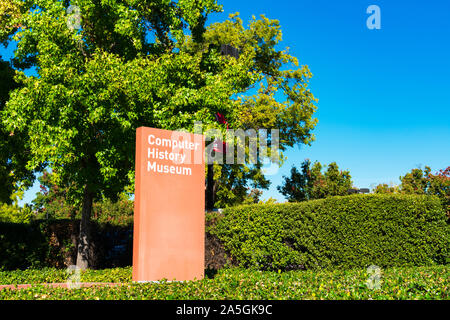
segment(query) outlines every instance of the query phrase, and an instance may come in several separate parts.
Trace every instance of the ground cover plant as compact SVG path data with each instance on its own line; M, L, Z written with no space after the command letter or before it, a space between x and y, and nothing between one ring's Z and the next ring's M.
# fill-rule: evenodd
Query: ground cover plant
M67 281L69 275L63 270L52 269L0 272L0 284L31 283L37 284L31 288L16 290L6 289L0 290L0 299L14 300L19 299L46 299L55 300L62 299L77 300L81 299L108 300L124 299L129 300L153 299L158 300L174 300L187 299L191 300L254 299L281 300L296 299L396 299L449 299L450 266L434 266L430 267L411 267L382 269L379 289L370 289L367 284L372 274L367 269L307 271L291 271L283 272L248 270L240 268L227 268L219 270L217 274L207 276L204 280L193 282L164 282L157 284L135 284L131 282L131 268L121 268L95 271L89 270L81 272L81 281L99 281L124 283L120 287L98 287L75 289L49 288L40 284L44 282L54 282Z

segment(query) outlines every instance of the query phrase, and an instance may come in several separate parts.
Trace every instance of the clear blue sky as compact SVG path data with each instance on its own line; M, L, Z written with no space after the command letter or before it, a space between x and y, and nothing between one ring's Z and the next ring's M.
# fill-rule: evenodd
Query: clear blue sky
M291 54L298 57L301 63L309 66L314 76L310 83L312 92L319 99L317 115L319 122L315 130L316 140L311 146L292 149L287 154L288 160L276 176L271 177L272 187L263 195L284 201L283 196L277 192L276 186L281 184L283 175L288 175L292 165L298 166L306 158L326 164L336 161L340 168L349 169L356 187L369 187L379 183L399 183L398 178L415 167L429 165L434 171L450 166L450 1L376 0L343 0L339 1L321 0L280 0L276 1L260 0L249 0L243 1L228 0L222 1L226 14L240 12L244 21L261 14L280 21L283 32L283 44L291 48ZM369 15L365 12L369 5L378 5L381 10L381 30L369 30L365 24Z
M415 167L429 165L434 171L450 166L450 2L446 0L417 1L411 0L368 1L362 0L289 0L268 1L264 0L222 0L225 12L219 15L215 14L209 22L225 20L229 13L240 12L244 21L261 14L280 21L283 32L283 45L291 48L291 54L299 58L301 64L307 64L314 75L309 87L319 100L316 116L320 122L315 130L316 140L311 146L292 149L286 153L288 160L276 176L271 177L272 187L264 193L264 198L273 197L285 201L275 188L282 183L282 176L288 174L292 165L299 165L306 158L326 164L336 161L341 169L349 169L356 187L369 187L379 183L399 183L398 177ZM381 30L369 30L366 25L367 15L366 8L370 5L378 5L381 10ZM26 194L24 202L30 202L38 190L37 185Z

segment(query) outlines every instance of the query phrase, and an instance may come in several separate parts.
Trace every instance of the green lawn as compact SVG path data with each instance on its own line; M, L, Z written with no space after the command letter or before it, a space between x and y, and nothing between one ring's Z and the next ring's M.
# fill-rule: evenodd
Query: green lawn
M278 272L266 272L245 270L236 268L220 270L217 274L196 282L164 282L157 284L131 284L131 268L127 268L103 270L89 270L81 273L81 282L118 282L126 284L118 287L99 287L76 289L50 288L44 287L39 283L66 282L69 275L63 270L50 269L18 271L0 271L0 284L37 284L31 288L19 290L4 289L0 291L0 299L147 299L258 299L268 300L289 299L449 299L450 271L450 265L445 266L392 268L382 271L381 288L377 290L367 288L366 282L370 275L364 270L304 271Z

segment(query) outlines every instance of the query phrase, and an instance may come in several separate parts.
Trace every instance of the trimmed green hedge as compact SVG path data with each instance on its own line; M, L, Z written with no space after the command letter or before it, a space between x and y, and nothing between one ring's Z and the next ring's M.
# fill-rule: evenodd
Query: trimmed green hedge
M81 274L82 281L108 281L121 282L126 285L115 287L98 287L75 289L53 288L37 285L27 289L15 290L5 289L0 291L0 300L14 300L18 299L39 300L70 299L81 300L87 299L98 300L146 300L150 299L157 300L230 300L234 299L245 300L314 299L437 299L445 300L449 298L449 289L450 266L435 266L431 267L414 267L382 269L379 289L368 289L367 282L371 276L366 269L342 270L333 270L276 272L235 269L222 269L212 278L206 278L200 281L178 282L168 282L141 284L129 282L131 278L131 268L96 271L96 275L88 271ZM12 276L0 274L0 284L5 284L1 277L9 282L13 279L23 281L27 283L40 283L45 277L39 274L40 270L34 270L22 275L17 272ZM61 270L47 269L43 271L48 282L60 281L65 282Z
M47 258L50 254L50 248L48 244L49 240L44 231L45 229L45 225L36 223L12 223L0 222L0 270L4 269L8 270L17 269L24 269L30 267L37 268L44 266Z
M226 250L244 267L251 267L263 270L311 269L341 267L345 268L366 267L370 265L376 265L380 267L405 266L422 266L448 263L450 240L450 230L445 213L438 198L430 196L369 194L335 197L299 203L242 206L226 209L221 217L209 228L222 242Z

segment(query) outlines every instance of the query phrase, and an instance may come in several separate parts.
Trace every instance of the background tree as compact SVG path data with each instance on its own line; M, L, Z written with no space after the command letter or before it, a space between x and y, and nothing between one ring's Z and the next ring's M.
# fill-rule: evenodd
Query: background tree
M79 207L75 206L72 201L68 200L69 186L61 186L56 172L49 172L45 170L42 175L38 179L40 183L40 190L33 201L34 219L80 219L81 212ZM115 224L116 225L130 225L133 221L133 209L134 203L126 193L121 193L116 202L106 198L99 199L93 203L92 214L92 220L98 222Z
M301 165L301 173L294 165L291 169L289 177L283 176L284 181L283 185L277 187L278 191L287 198L288 202L297 202L309 200L311 185L312 180L309 177L310 160L305 160Z
M408 173L404 176L400 177L401 182L399 191L402 193L411 194L427 194L428 189L431 176L431 167L426 166L424 170L418 168L412 169L410 173Z
M443 205L447 212L447 216L448 216L450 220L450 166L445 169L440 170L439 172L432 176L431 174L429 187L428 192L437 196L440 198Z
M349 190L352 186L351 176L349 171L340 171L338 165L334 162L328 165L326 170L323 174L321 170L325 167L319 162L311 163L310 160L305 160L301 165L301 172L294 166L292 167L290 177L283 177L284 181L282 185L277 187L280 193L284 195L289 202L296 202L324 198L332 196L347 195Z
M450 167L440 170L436 173L432 175L430 166L425 166L425 169L417 168L413 168L410 172L399 178L401 182L399 186L390 187L386 184L381 184L376 187L374 191L376 193L396 193L411 194L434 195L440 198L444 208L449 216L450 218Z
M400 177L401 183L399 188L401 193L412 194L420 194L435 195L439 197L450 218L450 167L441 170L435 174L432 174L430 166L426 166L423 170L419 168L413 169L404 176Z
M340 196L347 195L349 190L353 185L349 171L341 171L335 161L329 164L324 176L326 185L326 196Z
M69 188L62 186L55 171L51 172L44 170L43 174L38 179L40 186L40 190L36 195L35 199L32 201L33 209L36 214L36 219L74 219L79 211L77 207L72 204L68 199Z
M394 186L390 186L387 184L378 184L374 190L374 193L381 194L386 194L390 193L390 194L399 192L398 191L398 187Z
M251 189L249 193L247 198L244 201L244 203L253 204L259 203L260 201L260 199L263 193L261 190L255 189Z

